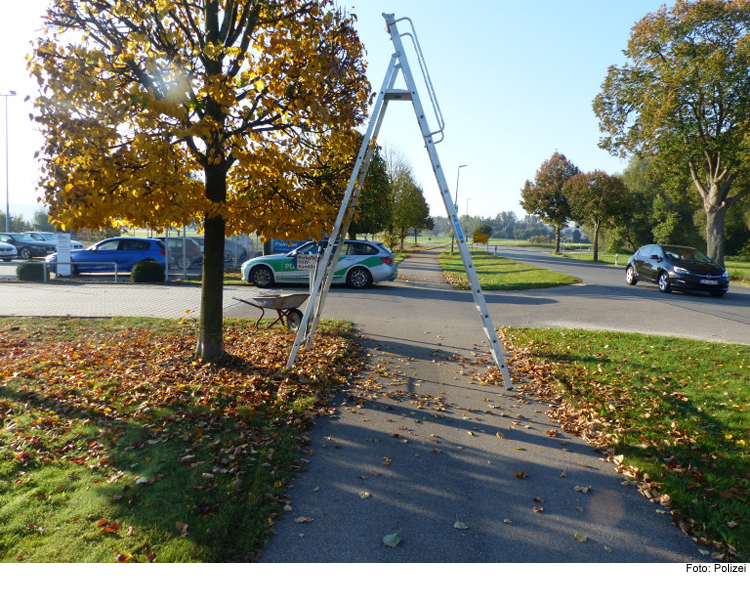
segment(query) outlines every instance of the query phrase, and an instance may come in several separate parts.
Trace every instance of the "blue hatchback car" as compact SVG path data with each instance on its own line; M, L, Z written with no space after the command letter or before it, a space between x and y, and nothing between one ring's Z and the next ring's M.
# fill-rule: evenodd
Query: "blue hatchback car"
M119 272L129 272L136 263L149 260L165 266L165 245L161 240L145 238L116 237L103 240L86 249L71 251L71 274L75 275L88 272ZM53 254L47 257L46 261L51 264L50 270L56 273L57 254Z

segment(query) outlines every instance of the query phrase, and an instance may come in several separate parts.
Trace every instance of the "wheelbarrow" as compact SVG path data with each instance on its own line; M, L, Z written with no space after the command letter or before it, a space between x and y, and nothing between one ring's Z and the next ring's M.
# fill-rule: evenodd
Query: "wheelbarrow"
M276 311L278 318L271 323L269 327L273 326L278 322L285 322L289 329L293 330L297 330L301 324L304 315L297 307L301 305L309 298L309 293L292 293L284 294L281 293L277 294L265 294L252 297L253 302L241 298L233 297L236 300L261 310L261 315L255 323L256 330L264 316L267 309L271 309Z

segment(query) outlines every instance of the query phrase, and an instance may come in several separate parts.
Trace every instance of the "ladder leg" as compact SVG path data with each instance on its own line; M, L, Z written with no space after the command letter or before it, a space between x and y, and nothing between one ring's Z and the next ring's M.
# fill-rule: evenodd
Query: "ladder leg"
M331 282L344 236L340 236L346 220L346 226L344 232L348 230L347 212L352 208L352 197L357 187L361 189L369 160L369 155L382 122L387 104L385 98L388 88L392 87L398 71L397 56L393 54L382 87L376 101L367 131L365 135L332 232L320 264L319 272L315 276L315 280L305 312L287 363L287 370L292 368L303 341L311 344L322 310L320 299L322 293L321 288L327 293ZM340 237L337 249L335 262L331 264L336 239ZM361 182L357 183L361 176Z
M466 241L458 220L456 212L435 145L434 133L430 131L412 72L406 57L401 35L398 29L398 22L391 13L384 15L399 61L419 126L422 133L444 204L456 238L474 299L493 359L501 372L505 387L511 389L512 383L500 342L495 331ZM407 34L414 41L423 74L427 77L426 70L416 39L416 35ZM431 89L431 85L427 78L428 91L435 107L435 100ZM435 108L437 114L440 109Z

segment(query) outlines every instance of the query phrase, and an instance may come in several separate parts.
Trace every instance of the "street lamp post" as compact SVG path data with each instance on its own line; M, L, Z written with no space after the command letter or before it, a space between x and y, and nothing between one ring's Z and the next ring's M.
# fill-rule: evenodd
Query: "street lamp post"
M8 152L9 148L8 135L8 125L9 121L8 116L8 98L17 95L15 91L11 90L7 93L0 93L5 99L5 150L6 184L6 208L5 229L6 233L10 231L9 195L9 159Z
M458 206L458 190L459 186L460 172L461 168L468 166L466 165L459 165L457 171L457 175L456 188L454 202L454 206L457 216ZM451 247L451 255L453 255L454 251L455 227L452 232Z

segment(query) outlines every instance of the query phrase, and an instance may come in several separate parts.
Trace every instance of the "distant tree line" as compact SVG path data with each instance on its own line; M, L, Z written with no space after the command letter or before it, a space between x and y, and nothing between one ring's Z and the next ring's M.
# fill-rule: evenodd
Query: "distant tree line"
M42 207L34 212L31 222L27 221L20 215L11 214L8 231L12 232L22 232L34 230L41 231L55 231L54 226L49 222L46 211ZM6 216L3 211L0 215L0 231L5 231L6 225Z
M422 187L416 182L411 164L402 155L392 152L384 156L380 147L376 146L357 204L355 218L349 229L350 236L384 233L389 247L393 247L398 244L403 250L406 237L413 233L415 244L419 233L433 228L434 221L430 214L430 209L425 199Z
M469 216L460 216L459 221L467 236L471 237L475 233L485 233L494 238L501 238L519 240L536 240L544 242L550 242L554 236L554 232L551 227L542 222L537 216L531 215L520 217L512 211L498 213L495 217ZM431 233L436 236L449 236L452 230L451 225L447 217L435 216L434 221L434 226Z

